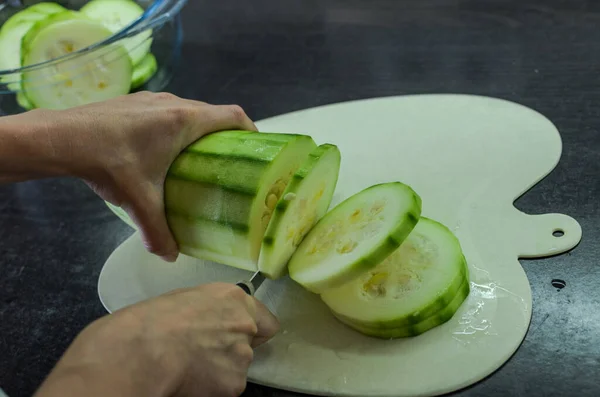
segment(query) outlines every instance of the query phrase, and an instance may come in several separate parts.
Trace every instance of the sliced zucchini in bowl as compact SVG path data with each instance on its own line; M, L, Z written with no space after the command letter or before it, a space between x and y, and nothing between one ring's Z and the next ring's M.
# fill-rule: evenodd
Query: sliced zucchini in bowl
M100 22L114 34L121 31L144 14L144 9L134 1L128 0L92 0L84 5L79 11L92 19ZM126 48L130 55L133 65L136 66L141 62L150 51L152 43L152 30L149 29L122 40L122 45Z
M46 18L51 15L66 11L66 9L57 3L45 2L41 2L26 8L12 15L0 28L0 70L9 70L21 68L21 42L23 38L37 22ZM19 91L21 86L19 81L21 77L19 73L12 73L10 74L1 76L0 81L6 84L11 91Z
M153 77L158 69L158 64L156 58L152 53L148 53L134 68L132 77L131 90L136 89L140 87Z
M31 69L23 72L22 88L31 104L37 108L62 109L105 100L128 93L131 85L132 65L126 50L117 42L93 52L75 55L70 59L62 60L54 65ZM77 12L68 11L52 15L38 22L23 38L22 47L23 66L33 65L71 54L109 37L112 33L99 22L92 20Z

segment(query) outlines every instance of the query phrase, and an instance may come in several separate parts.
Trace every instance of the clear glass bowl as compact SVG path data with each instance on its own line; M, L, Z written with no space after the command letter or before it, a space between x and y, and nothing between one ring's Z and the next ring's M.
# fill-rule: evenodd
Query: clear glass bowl
M129 92L144 90L161 91L166 87L179 65L183 35L180 12L187 0L133 0L145 11L140 17L118 32L88 46L46 61L17 68L0 70L0 115L6 115L20 113L30 109L33 105L27 99L32 90L47 88L53 84L64 84L64 82L54 83L48 78L59 71L75 70L75 65L79 65L79 70L83 70L81 65L86 64L86 72L71 75L71 79L85 78L85 73L91 73L88 65L94 65L96 59L102 58L105 62L115 51L116 45L120 46L127 40L137 35L147 37L143 42L135 41L142 45L150 43L150 52L156 60L156 66L150 78L132 88ZM38 3L51 1L71 10L77 11L90 1L84 0L4 0L0 5L0 29L7 20L16 13Z

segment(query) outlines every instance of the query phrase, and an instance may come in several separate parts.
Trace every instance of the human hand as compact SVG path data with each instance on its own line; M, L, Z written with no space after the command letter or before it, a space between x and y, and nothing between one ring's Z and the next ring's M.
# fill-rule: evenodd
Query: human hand
M75 176L80 177L103 199L123 209L138 226L147 250L173 262L178 254L178 247L171 233L164 213L163 186L168 168L180 152L188 145L208 133L226 129L240 129L256 131L256 127L239 106L218 106L180 98L166 93L141 92L62 111L42 113L50 130L61 132L52 135L56 140L52 146L62 148L69 158Z
M214 283L193 288L177 290L123 309L94 322L77 337L38 392L37 397L105 396L188 397L237 397L245 390L247 370L253 359L253 348L272 338L279 329L279 323L263 304L233 284Z

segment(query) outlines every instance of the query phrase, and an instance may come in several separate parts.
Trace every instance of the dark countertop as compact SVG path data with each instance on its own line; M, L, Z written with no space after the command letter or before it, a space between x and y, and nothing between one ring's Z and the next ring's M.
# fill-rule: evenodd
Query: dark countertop
M254 119L328 103L379 96L420 93L469 93L499 97L526 105L548 116L561 131L564 147L561 161L555 170L516 203L519 208L530 213L561 212L576 217L584 230L581 244L569 254L535 261L522 261L533 291L533 318L527 337L517 352L497 373L457 395L492 396L600 395L597 375L600 365L600 267L598 263L600 232L600 135L600 81L597 73L600 62L600 2L565 1L475 0L420 0L256 1L222 0L215 2L190 0L183 13L185 36L182 67L168 89L178 95L216 103L240 103ZM76 180L60 179L21 183L0 188L0 384L11 397L30 396L77 333L88 323L105 313L96 295L98 273L110 252L131 233L84 184ZM294 394L249 385L245 396L290 396ZM550 284L555 277L566 281L566 287L559 291Z

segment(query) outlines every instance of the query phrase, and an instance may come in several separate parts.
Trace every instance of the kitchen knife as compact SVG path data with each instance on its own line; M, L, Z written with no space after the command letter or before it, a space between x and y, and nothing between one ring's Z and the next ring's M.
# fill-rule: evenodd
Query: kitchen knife
M244 290L248 295L254 296L257 289L258 289L265 279L265 276L258 271L256 271L249 280L241 281L235 284Z

